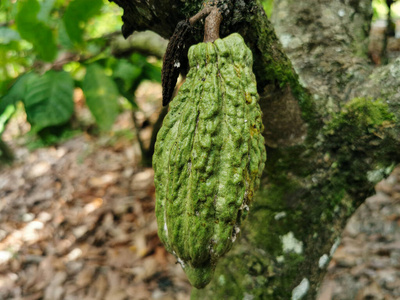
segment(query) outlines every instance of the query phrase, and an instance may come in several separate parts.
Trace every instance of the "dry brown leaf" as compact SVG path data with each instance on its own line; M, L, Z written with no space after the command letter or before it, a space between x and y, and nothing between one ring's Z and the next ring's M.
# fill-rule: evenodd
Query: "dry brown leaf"
M76 279L76 283L79 287L83 287L87 286L93 281L96 270L96 267L94 266L89 266L91 265L87 266L77 275Z

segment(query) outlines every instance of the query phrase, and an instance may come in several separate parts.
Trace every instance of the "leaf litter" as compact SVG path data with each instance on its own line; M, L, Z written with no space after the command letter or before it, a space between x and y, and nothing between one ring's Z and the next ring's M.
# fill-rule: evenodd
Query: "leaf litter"
M137 142L122 136L117 138L110 136L95 138L83 133L57 146L39 149L30 152L16 142L8 142L15 151L18 160L12 165L0 170L0 299L44 300L71 299L189 299L190 286L184 273L174 257L166 252L157 235L157 226L154 212L155 192L152 169L140 167L140 151ZM123 123L124 128L133 130L130 113L126 112L119 116L117 123ZM9 131L15 133L18 129L10 127Z

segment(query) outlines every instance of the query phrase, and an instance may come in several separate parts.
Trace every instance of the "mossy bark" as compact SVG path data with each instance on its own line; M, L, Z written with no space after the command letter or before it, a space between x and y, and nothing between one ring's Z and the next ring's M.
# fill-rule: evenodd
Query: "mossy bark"
M204 290L193 290L193 299L314 299L330 258L338 244L340 234L347 220L361 203L374 192L374 185L390 173L391 169L400 162L400 94L398 90L400 83L400 59L380 69L372 70L365 52L365 38L368 32L371 14L371 0L324 1L316 0L295 1L289 0L275 0L274 21L280 42L258 1L220 0L226 7L221 32L222 37L232 32L239 32L253 52L257 84L265 129L268 158L260 191L253 204L243 233L230 253L218 265L214 279ZM129 29L151 29L168 38L177 22L200 11L202 1L129 1L115 0L125 11L125 23ZM201 28L195 39L201 41ZM152 2L160 4L152 7Z
M257 299L314 299L330 258L334 251L346 220L365 199L374 192L373 186L381 179L389 174L400 158L394 129L397 120L384 103L363 98L356 98L348 103L339 114L333 116L331 121L326 123L317 138L311 143L306 142L302 145L268 150L268 158L262 190L251 208L246 230L236 246L218 266L214 281L204 290L193 290L193 299L237 299L252 296ZM302 298L296 298L298 293Z

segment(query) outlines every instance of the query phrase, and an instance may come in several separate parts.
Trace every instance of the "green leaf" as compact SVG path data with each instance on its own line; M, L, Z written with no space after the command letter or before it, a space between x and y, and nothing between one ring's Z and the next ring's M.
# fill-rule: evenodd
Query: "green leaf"
M129 90L135 80L137 80L142 74L142 70L143 69L138 66L134 65L127 60L125 59L120 59L117 63L114 70L113 75L113 76L116 80L117 78L122 80L123 84L124 91L125 91Z
M62 20L58 20L58 39L61 46L67 49L72 49L74 46L66 31L65 24Z
M116 83L120 93L122 95L131 103L133 107L138 107L134 100L135 98L135 92L137 88L143 80L149 80L159 82L161 82L161 68L147 62L147 57L142 55L138 53L136 53L131 56L130 60L124 59L119 59L116 63L112 62L113 73L113 77Z
M83 29L86 24L88 20L100 12L101 7L103 6L103 0L73 0L66 9L63 19L67 33L70 38L74 43L81 44L83 41Z
M23 100L24 97L26 93L26 89L28 80L33 77L38 76L33 73L25 73L17 78L17 79L10 89L9 89L7 94L0 98L0 115L2 114L9 105L15 105L17 101Z
M135 92L138 86L142 79L143 70L141 66L132 64L129 60L123 59L119 59L113 67L113 78L117 85L120 94L124 96L131 104L134 109L138 107L135 101L134 102L135 96Z
M10 89L9 89L7 94L0 98L0 137L3 132L7 123L10 119L16 110L15 106L18 101L22 100L25 94L28 79L35 75L32 73L25 73L17 78L17 79Z
M0 114L0 136L1 136L5 128L5 126L9 120L16 110L14 105L8 105L2 114Z
M15 1L0 1L0 9L1 15L0 15L3 19L2 18L1 22L12 20L14 20L17 12L17 5L15 5Z
M139 67L142 69L142 73L141 80L149 80L159 82L161 83L161 67L158 67L152 64L147 61L147 57L142 55L138 53L134 53L131 57L131 60L134 65Z
M21 38L18 32L12 29L5 27L0 27L0 44L7 44L11 42L12 41L17 41L21 39Z
M40 10L40 6L37 0L18 0L18 12L15 20L18 31L21 37L33 44L35 50L39 55L40 58L46 61L52 61L55 57L57 53L57 48L53 34L52 30L44 23L38 20L37 16Z
M110 77L106 75L103 68L96 64L92 64L87 68L86 75L83 82L82 88L86 98L86 102L101 130L109 130L113 124L118 114L118 99L119 95L117 87L114 81Z
M74 83L69 73L63 71L59 72L51 70L47 72L42 76L37 76L30 78L28 82L26 94L24 98L25 109L27 114L27 118L33 127L33 131L38 131L44 128L52 126L66 123L70 118L73 113L74 104L73 101L73 95Z
M144 68L144 79L146 79L157 82L161 83L161 69L151 64L147 63Z
M45 0L41 3L40 7L41 6L40 10L37 16L38 19L46 23L47 22L48 22L51 11L53 8L56 0Z

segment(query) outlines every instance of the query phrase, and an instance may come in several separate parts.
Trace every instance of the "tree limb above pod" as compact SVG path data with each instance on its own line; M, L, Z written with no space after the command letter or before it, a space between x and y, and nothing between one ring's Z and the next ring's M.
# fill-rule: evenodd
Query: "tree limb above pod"
M271 105L279 104L280 108L296 106L292 111L291 118L269 118L264 120L265 127L272 132L279 132L278 136L274 134L266 137L267 144L275 147L282 145L292 145L301 141L306 133L306 128L304 120L314 123L318 122L318 118L314 113L309 94L301 85L289 59L286 55L280 42L259 1L253 0L244 2L239 0L224 0L219 7L223 18L220 29L220 34L222 38L234 32L238 32L243 36L248 47L252 50L255 63L253 69L257 79L257 86L261 99L260 104L263 110L273 111ZM135 30L152 30L166 38L170 38L175 29L177 23L194 16L203 9L202 1L196 0L183 2L178 0L169 1L165 0L150 0L145 2L136 0L112 0L124 9L122 33L127 36ZM202 42L204 33L204 25L200 22L194 25L193 38L195 43Z

